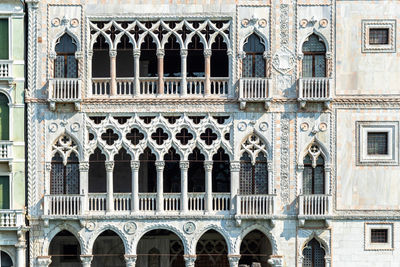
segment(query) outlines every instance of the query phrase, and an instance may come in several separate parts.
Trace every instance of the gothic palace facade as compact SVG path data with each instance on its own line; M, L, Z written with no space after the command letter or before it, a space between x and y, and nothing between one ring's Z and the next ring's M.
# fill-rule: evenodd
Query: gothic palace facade
M29 266L197 267L210 266L250 267L295 266L311 267L398 266L400 241L399 155L400 89L398 85L400 69L399 24L400 3L396 1L259 0L170 0L25 0L27 7L27 82L25 94L27 121L27 209L29 224Z

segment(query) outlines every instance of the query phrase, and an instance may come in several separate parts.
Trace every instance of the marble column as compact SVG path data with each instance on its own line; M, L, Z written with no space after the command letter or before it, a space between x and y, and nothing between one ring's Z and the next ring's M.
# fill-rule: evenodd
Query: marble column
M158 68L158 94L164 94L164 57L165 53L164 49L157 49L156 56L157 54Z
M40 267L47 267L51 264L52 260L51 262L51 256L38 256L37 259L37 266Z
M196 256L197 255L184 255L185 265L185 267L193 267L195 266Z
M228 255L228 259L229 261L230 267L237 267L239 266L239 262L241 255Z
M233 214L237 214L238 209L237 211L236 202L237 204L236 198L238 194L239 190L240 170L240 162L238 161L233 161L230 163L231 181L231 186L230 190L231 194L231 202L230 213Z
M211 83L210 79L211 73L211 60L212 50L210 49L205 49L203 53L204 54L205 64L205 94L206 96L210 95L211 89Z
M107 176L107 193L106 208L107 212L111 212L114 211L114 204L113 197L114 199L113 192L113 176L114 162L112 161L106 161L105 164Z
M265 77L270 78L271 76L271 70L272 64L271 59L272 57L270 52L266 51L263 53L263 57L265 61Z
M326 255L325 258L325 267L331 267L331 256L330 255Z
M186 96L187 94L187 60L188 50L186 49L182 49L180 50L181 60L181 78L182 76L181 85L181 94L182 96Z
M163 172L165 164L164 161L157 161L155 162L157 173L157 211L160 212L164 210L163 190Z
M133 50L134 62L134 84L135 88L134 95L137 96L140 94L140 79L139 81L140 73L140 57L141 53L140 49L135 49Z
M15 245L16 249L16 267L26 267L26 244L24 236L25 236L25 231L21 231L21 234L18 234L19 238L18 239L18 243Z
M112 95L112 96L117 94L117 90L116 73L116 62L117 52L115 49L111 49L109 52L110 60L110 79L111 77L110 86L110 95Z
M181 212L185 213L186 212L188 211L188 177L189 161L180 161L181 179Z
M93 51L91 48L88 52L87 57L87 78L88 76L87 84L87 89L86 96L83 96L82 94L82 98L89 96L90 96L93 94L92 87L92 77L93 79L92 71L92 67ZM83 92L82 88L81 87L81 92ZM84 77L80 77L81 79Z
M88 188L89 188L88 184L89 178L88 174L89 168L89 162L81 162L79 163L80 179L80 193L83 197L81 205L82 205L82 208L81 213L84 214L88 211Z
M206 161L204 162L205 174L205 198L206 206L205 208L206 212L211 212L213 207L212 206L212 197L213 199L212 192L212 174L213 162L211 161Z
M134 267L136 266L137 256L138 255L124 255L124 256L126 263L126 267Z
M91 263L93 259L93 255L80 255L80 259L82 264L82 267L90 267L91 265Z
M138 179L139 175L140 162L136 160L132 160L131 162L132 176L132 189L131 204L131 208L133 212L138 212L139 210L139 183Z

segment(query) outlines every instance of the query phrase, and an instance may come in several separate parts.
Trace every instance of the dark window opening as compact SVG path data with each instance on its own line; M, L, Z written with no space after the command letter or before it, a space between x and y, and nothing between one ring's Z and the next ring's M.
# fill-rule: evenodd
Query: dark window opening
M6 253L2 251L1 252L0 257L1 261L0 263L1 267L12 267L13 265L11 257Z
M144 193L148 193L157 192L157 175L155 163L156 159L156 157L151 151L149 148L146 148L139 158L140 162L139 175L139 192Z
M216 116L212 117L216 120L217 120L218 124L224 124L226 120L230 118L229 116Z
M388 241L388 229L371 229L371 243L387 243Z
M51 175L50 194L79 194L79 161L75 153L71 153L67 160L67 164L64 165L63 160L58 152L52 157L51 168Z
M115 193L125 193L132 192L132 176L131 161L131 157L123 147L119 152L119 153L114 156L113 182L113 188Z
M311 158L308 154L304 159L303 183L303 194L324 194L325 192L325 184L324 177L325 179L324 166L324 161L322 157L318 157L315 168L312 166L312 162Z
M261 40L256 34L253 34L248 37L246 41L243 49L246 55L242 62L242 77L265 77L265 60L263 56L265 49L264 45Z
M131 117L119 116L117 117L113 117L114 119L118 121L118 123L122 125L126 123Z
M55 47L56 57L54 67L54 78L78 78L78 62L75 57L75 53L77 49L77 47L74 41L70 35L66 34L60 37L57 41L57 45Z
M116 68L116 77L120 77L129 78L134 77L134 67L133 46L129 39L126 35L123 35L120 40L119 44L117 46Z
M109 78L110 76L110 63L109 46L107 43L105 38L101 34L97 37L96 41L93 46L92 67L92 77L97 78Z
M105 141L107 145L113 145L115 141L117 141L119 138L118 134L114 133L115 132L111 129L107 129L106 132L105 132L101 135L101 139Z
M240 194L246 195L261 194L268 194L268 168L267 159L263 152L258 153L254 166L250 156L247 152L244 152L241 158L240 169Z
M367 154L370 155L387 155L388 153L388 133L386 132L368 132L367 137Z
M307 243L303 250L303 267L325 267L325 252L320 243L314 238L315 239L313 239Z
M2 60L9 59L9 23L8 19L0 19L0 41L1 39L0 46L0 59Z
M142 121L146 124L150 124L151 122L155 117L156 116L144 116L139 118L142 120L144 120Z
M101 124L102 120L103 120L107 117L101 116L103 117L97 117L99 116L93 117L93 116L88 118L91 120L96 124Z
M179 140L182 145L187 145L190 140L193 139L193 134L189 132L186 128L183 128L180 132L176 134L176 139Z
M221 35L217 35L213 44L212 45L211 66L211 73L210 77L229 77L229 60L227 52L227 46L222 36Z
M212 191L215 192L230 192L230 162L229 157L222 148L219 148L217 152L213 157L212 181Z
M202 44L198 35L194 35L191 41L188 46L187 65L187 77L204 77L205 75L204 49Z
M49 256L51 256L51 267L66 265L73 267L79 267L81 262L80 261L80 246L78 241L75 236L68 231L64 230L60 232L51 240L49 248Z
M261 232L257 230L254 230L245 236L245 237L242 241L240 248L240 252L241 258L240 256L239 266L250 266L269 267L268 260L272 252L272 247L266 235Z
M167 119L169 124L175 124L176 122L180 117L181 116L164 116L165 119Z
M226 242L224 238L216 230L210 230L204 233L197 243L196 248L196 253L197 257L196 262L196 266L212 266L225 267L229 267L229 264L227 254L228 251Z
M127 266L124 258L125 250L124 244L120 237L114 232L110 230L107 230L98 236L93 245L93 260L91 264L92 267L109 266L118 267Z
M90 155L89 160L89 193L105 193L106 191L106 174L105 163L106 157L102 153L100 149L96 148L93 154Z
M217 134L214 133L211 128L207 128L200 136L200 140L201 138L207 145L211 145L217 138L218 137Z
M204 120L205 116L189 116L189 117L193 122L195 124L199 124L202 120L203 118Z
M161 128L157 128L155 132L151 134L151 138L156 141L157 145L162 145L166 139L167 140L169 138L168 134L164 132L165 131Z
M144 139L144 134L139 131L138 129L134 128L130 131L132 132L127 133L126 138L134 145L138 145L140 141Z
M205 158L198 148L195 148L188 158L189 160L188 179L188 192L205 192L205 175L204 162Z
M167 154L165 154L164 159L165 164L163 174L164 183L163 187L165 193L176 193L181 192L181 173L179 164L180 160L180 156L177 154L175 149L174 148L170 148Z
M389 44L389 29L387 28L373 28L369 29L369 44L374 45L385 45Z
M9 140L9 101L7 97L7 96L2 93L0 93L0 140Z
M309 36L308 40L303 43L302 50L304 56L302 64L302 77L326 77L326 49L325 44L321 41L317 35L313 34Z
M145 36L144 41L141 45L140 66L140 77L157 77L158 75L158 71L157 67L158 62L157 60L156 49L157 49L156 45L153 41L152 37L149 34Z
M171 35L168 40L168 41L165 45L164 67L164 77L180 77L181 75L181 62L180 47L175 36Z

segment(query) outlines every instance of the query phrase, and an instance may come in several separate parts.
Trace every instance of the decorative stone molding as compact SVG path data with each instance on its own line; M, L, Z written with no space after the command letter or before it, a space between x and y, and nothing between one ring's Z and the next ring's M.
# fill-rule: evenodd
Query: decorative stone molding
M293 69L295 65L295 57L293 53L285 46L283 46L279 48L279 49L274 55L272 59L272 66L279 72L283 74L287 73Z
M160 48L156 50L156 54L157 58L163 58L165 55L165 50L164 49L160 49Z
M239 172L240 170L240 161L231 161L230 164L230 171L233 172Z
M124 255L125 260L127 265L127 267L134 267L136 266L137 256L138 255Z
M117 55L117 50L115 49L110 49L109 51L109 55L111 58L115 58Z
M51 256L38 256L37 259L37 263L39 267L47 267L51 264L52 260L51 262Z
M228 254L228 258L230 265L230 267L238 267L239 262L241 255L236 255L230 254L229 256Z
M161 171L163 170L165 166L165 162L163 161L156 161L155 164L157 171Z
M140 58L141 54L141 50L137 48L133 49L133 56L136 58Z
M114 161L106 161L105 163L105 167L107 172L112 172L114 168Z
M212 171L213 165L213 161L204 161L204 167L206 171Z
M289 195L290 193L289 182L290 164L289 166L290 150L289 152L290 146L290 118L288 114L282 114L281 117L281 184L280 182L281 190L281 197L284 204L289 204Z
M90 267L91 265L91 263L93 259L93 255L80 255L80 259L83 267Z
M196 256L197 255L184 255L185 265L187 267L193 267L195 266Z
M277 255L271 255L269 260L268 261L269 264L273 267L283 267L284 265L283 256Z
M203 53L205 57L211 57L212 53L212 50L210 49L204 49L204 52Z
M188 54L188 49L182 49L180 50L180 54L182 57L186 57Z
M88 172L89 170L89 162L85 161L83 161L79 163L79 168L80 172Z
M362 53L396 53L396 20L382 20L376 19L372 20L362 20ZM388 29L388 44L369 44L369 35L370 29Z
M180 163L180 169L183 170L188 170L190 165L189 162L190 161L180 161L179 165Z
M140 166L140 161L135 160L131 160L131 166L132 170L139 170Z

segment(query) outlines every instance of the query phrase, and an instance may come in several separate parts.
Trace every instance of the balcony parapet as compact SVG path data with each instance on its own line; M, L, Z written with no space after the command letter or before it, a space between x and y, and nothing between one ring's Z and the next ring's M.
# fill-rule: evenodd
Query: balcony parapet
M49 97L48 101L49 101L51 110L55 110L56 106L56 103L72 103L75 105L75 109L78 110L80 109L80 104L82 100L81 91L82 86L80 78L55 78L49 80Z
M0 81L9 81L9 82L13 80L13 71L12 73L13 61L11 60L0 60Z
M275 214L275 209L276 195L237 195L236 202L237 209L237 216L240 216L242 218L270 217Z
M333 78L317 77L313 77L311 78L299 78L299 82L298 101L300 102L300 107L304 108L307 102L323 102L328 109L331 99L332 101L333 82Z
M240 103L240 109L245 109L247 102L264 102L264 106L267 111L269 109L272 98L272 89L271 85L272 83L270 78L241 78L239 82L239 97L238 99Z
M300 225L304 225L304 220L327 220L332 214L332 196L325 194L314 194L310 195L299 195L298 212L298 217L300 221Z
M12 148L13 142L11 141L0 141L0 162L11 162L13 159Z
M24 214L24 210L0 210L0 229L3 230L11 228L11 229L25 226Z

